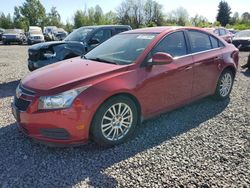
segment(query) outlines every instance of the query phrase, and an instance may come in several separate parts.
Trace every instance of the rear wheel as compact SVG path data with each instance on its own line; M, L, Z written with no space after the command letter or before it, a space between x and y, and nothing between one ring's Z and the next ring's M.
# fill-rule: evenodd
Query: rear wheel
M231 70L225 70L221 75L218 81L216 90L215 94L215 98L222 100L228 98L231 92L234 80L234 76Z
M134 101L129 98L125 96L119 96L117 97L111 98L104 103L97 111L93 119L91 127L91 133L93 138L96 143L103 146L111 146L123 143L129 138L130 138L133 133L135 128L138 121L138 111Z

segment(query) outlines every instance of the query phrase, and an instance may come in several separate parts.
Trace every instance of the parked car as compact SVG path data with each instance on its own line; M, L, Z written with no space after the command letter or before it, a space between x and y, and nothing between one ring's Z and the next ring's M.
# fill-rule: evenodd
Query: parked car
M44 28L44 36L46 41L55 41L56 39L56 35L58 34L57 29L59 29L55 26L48 26Z
M129 31L116 35L92 50L82 57L78 57L45 67L31 73L24 78L16 90L16 94L12 108L19 127L26 135L41 142L57 144L81 144L86 142L90 137L100 145L110 146L122 143L131 137L136 127L141 121L207 96L212 95L221 100L228 98L232 88L238 64L239 52L237 48L214 35L198 28L186 27L157 27L155 28L147 28Z
M0 42L2 40L2 36L5 30L1 28L0 29Z
M34 70L47 65L63 60L75 57L84 54L97 46L114 35L124 31L130 30L132 28L129 26L116 25L112 26L94 26L82 27L76 30L67 36L64 41L60 41L48 42L35 45L31 46L28 51L29 56L28 63L28 67L30 71Z
M235 34L235 35L232 42L236 47L240 49L241 48L243 48L250 47L250 30L244 30L242 31L241 31Z
M44 36L42 32L38 30L32 30L28 32L28 45L30 45L38 43L45 42Z
M232 43L233 34L230 33L227 29L223 28L205 28L205 30L209 31L219 36L229 43Z
M67 32L63 29L62 28L58 28L58 33L56 34L56 38L58 41L62 41L63 40L68 36L68 32Z
M3 33L2 38L3 44L7 44L14 43L22 44L26 41L26 37L23 30L19 29L8 29Z

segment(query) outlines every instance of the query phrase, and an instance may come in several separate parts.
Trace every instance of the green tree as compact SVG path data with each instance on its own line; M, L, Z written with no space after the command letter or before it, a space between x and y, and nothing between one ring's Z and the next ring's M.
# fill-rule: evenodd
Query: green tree
M223 0L221 0L218 7L218 12L216 20L220 22L223 27L224 25L224 27L229 23L230 19L231 9L227 2Z
M19 7L22 17L26 20L27 26L42 26L43 28L43 23L46 16L45 9L44 7L39 0L27 0Z
M153 0L147 0L144 7L145 23L148 26L160 26L164 24L164 20L163 9L162 11L163 6L157 2Z
M74 16L74 28L77 28L88 25L88 17L85 11L79 10L77 10Z
M95 10L94 16L94 20L95 24L99 25L103 23L103 12L100 6L98 5L96 5Z
M10 14L9 13L6 17L4 13L1 13L0 20L0 27L6 29L10 29L14 27L12 18Z
M50 25L60 27L62 26L61 19L61 17L59 13L56 9L56 7L52 7L50 11L47 15L46 21L46 25Z

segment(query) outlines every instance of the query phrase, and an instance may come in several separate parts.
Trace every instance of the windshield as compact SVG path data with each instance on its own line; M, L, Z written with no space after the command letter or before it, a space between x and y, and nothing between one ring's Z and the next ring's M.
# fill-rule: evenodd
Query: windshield
M235 37L250 37L250 30L244 30L246 31L241 31L237 33L236 33Z
M137 58L145 49L149 44L155 37L158 34L120 34L113 37L92 50L84 56L87 59L97 60L104 62L117 64L121 65L130 64L134 62Z
M34 30L29 32L31 35L35 35L36 34L41 35L42 33L42 32L37 30Z
M74 31L65 38L65 41L84 41L86 37L93 29L89 28L80 28Z
M4 31L4 33L9 34L17 34L19 32L17 30L13 29L8 29Z

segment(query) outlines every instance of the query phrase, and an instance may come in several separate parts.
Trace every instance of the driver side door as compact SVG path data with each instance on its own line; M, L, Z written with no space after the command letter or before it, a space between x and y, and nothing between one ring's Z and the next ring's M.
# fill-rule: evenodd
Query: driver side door
M173 56L174 60L171 64L160 65L148 66L141 68L141 72L144 76L144 81L140 90L140 97L145 105L146 112L145 113L149 115L155 114L174 108L183 104L191 99L194 72L193 71L193 60L192 56L188 56L188 51L186 39L183 31L178 31L168 35L159 42L153 49L149 55L150 57L146 59L146 63L151 61L152 55L158 52L164 52L169 54Z

